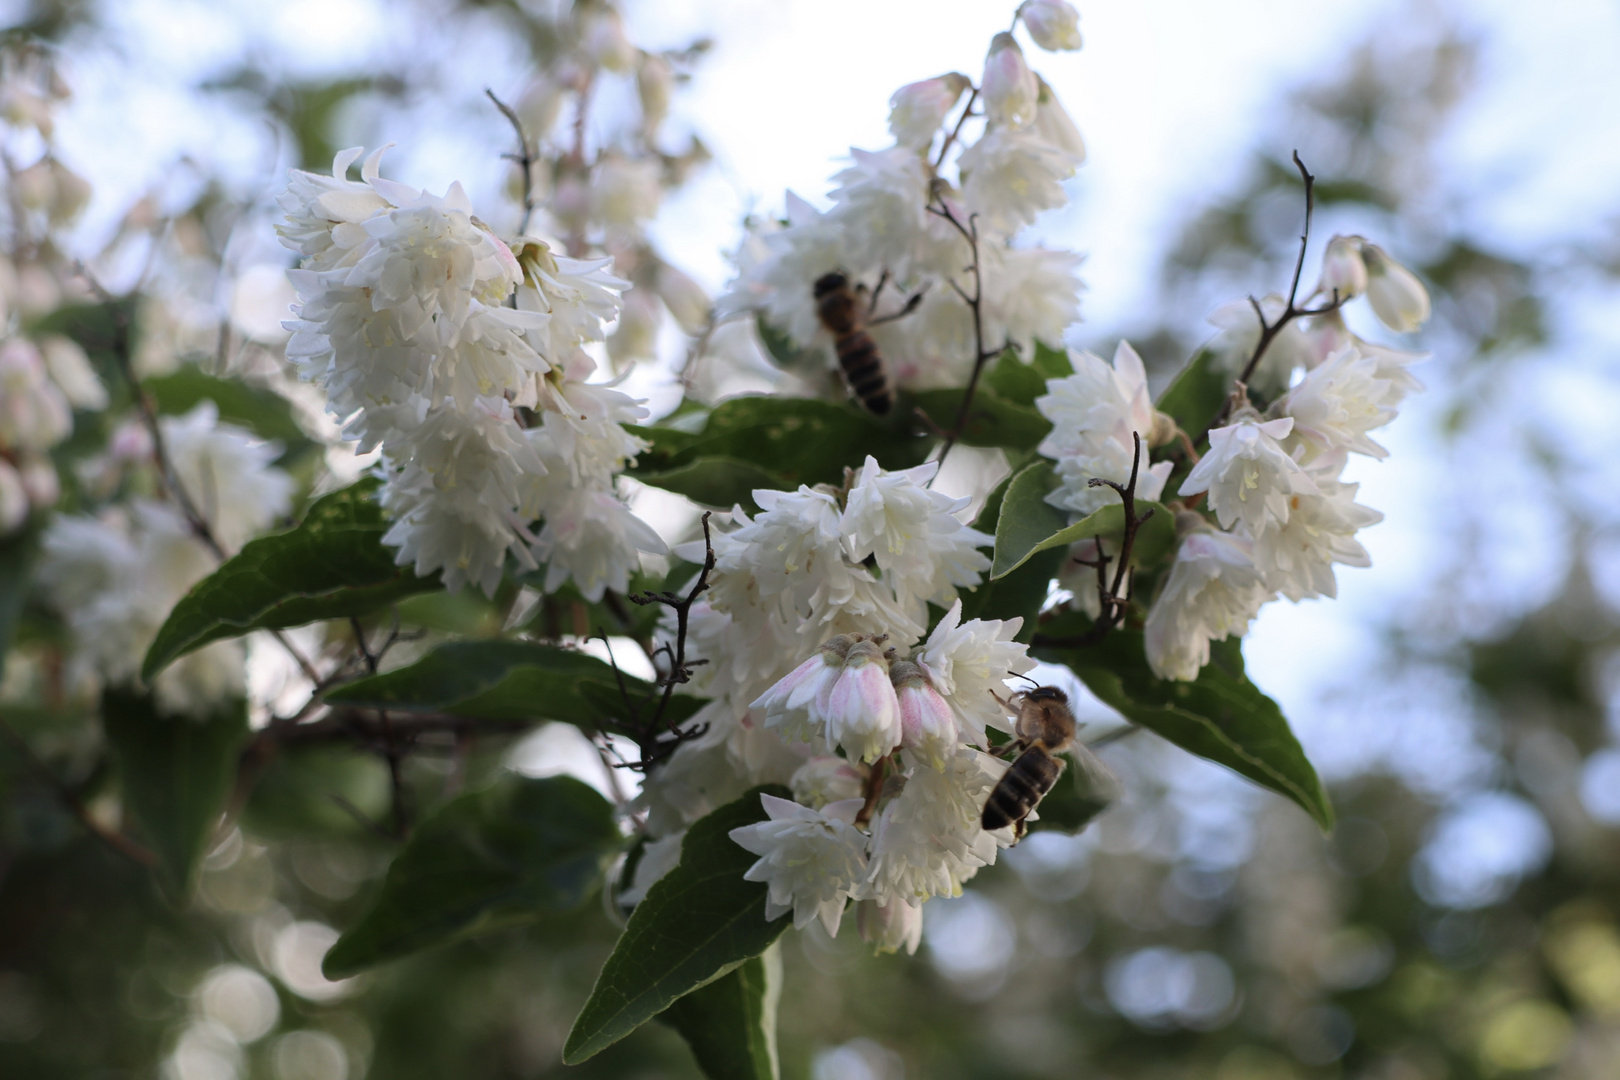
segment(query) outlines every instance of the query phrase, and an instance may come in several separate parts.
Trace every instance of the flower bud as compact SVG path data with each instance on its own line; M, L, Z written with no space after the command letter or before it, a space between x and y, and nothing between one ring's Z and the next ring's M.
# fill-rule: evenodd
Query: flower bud
M47 509L59 502L61 491L59 476L51 460L43 456L30 456L19 463L18 472L30 504L37 509Z
M1324 254L1321 275L1317 288L1317 293L1329 298L1336 296L1341 301L1351 299L1366 292L1368 284L1368 270L1361 253L1363 241L1360 237L1333 236Z
M810 759L795 771L789 782L795 801L818 810L833 802L862 798L864 794L865 778L861 766L844 758L834 755L822 755Z
M1072 51L1082 48L1082 40L1078 25L1079 13L1073 6L1063 0L1028 0L1020 6L1019 14L1032 38L1040 48L1050 51Z
M850 647L842 670L828 697L826 715L828 740L842 746L851 758L871 762L888 754L899 745L901 734L898 702L880 647L871 641L861 640Z
M787 740L803 742L811 741L823 733L830 695L854 639L847 635L839 635L823 643L815 654L777 682L751 704L750 708L765 711L765 728L776 730Z
M589 17L581 32L581 44L586 55L599 66L610 71L622 73L630 70L636 59L637 51L627 38L619 14L611 10L602 10Z
M927 148L970 82L967 76L955 72L909 84L896 91L890 101L889 128L899 145L921 149Z
M30 508L30 501L21 477L8 461L0 459L0 536L16 532L27 520Z
M1037 75L1038 98L1033 131L1042 141L1075 159L1076 164L1083 162L1086 156L1086 149L1081 133L1048 84Z
M856 913L857 925L863 941L873 945L878 953L894 953L904 946L907 953L914 955L920 942L922 927L921 905L914 906L901 899L896 898L885 904L875 900L863 900L858 903Z
M986 115L992 123L1021 127L1034 121L1039 92L1036 77L1025 61L1021 48L1010 34L1002 32L994 36L986 61L981 90Z
M637 87L642 113L642 132L650 138L668 114L675 74L670 64L664 57L654 54L649 54L643 57L637 72Z
M1431 312L1430 301L1425 288L1413 273L1390 258L1376 245L1364 243L1360 249L1367 273L1367 296L1375 314L1383 324L1392 330L1404 333L1416 331L1428 319Z
M901 725L901 745L917 753L933 768L943 768L945 757L959 741L956 725L949 705L933 687L920 667L910 661L898 661L891 665L890 676L896 691Z
M53 334L42 337L38 344L49 375L71 404L79 409L98 410L106 408L108 401L107 393L84 351L75 341L62 335Z

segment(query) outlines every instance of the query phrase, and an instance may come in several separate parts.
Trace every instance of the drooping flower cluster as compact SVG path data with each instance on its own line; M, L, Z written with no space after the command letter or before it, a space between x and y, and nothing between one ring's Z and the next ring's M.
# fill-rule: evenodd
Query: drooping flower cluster
M903 87L892 96L889 125L896 143L883 151L851 150L851 165L835 176L830 209L821 213L789 191L784 223L757 223L737 256L738 276L716 307L720 317L757 316L798 351L797 361L772 348L772 355L826 388L835 385L824 376L834 365L828 333L820 325L812 286L823 275L840 270L870 301L874 318L871 333L888 364L891 382L910 389L962 386L982 349L1014 344L1027 362L1035 341L1056 342L1078 315L1079 257L1071 252L1013 245L1013 238L1040 214L1067 201L1062 184L1086 158L1079 132L1049 86L1031 70L1013 34L999 33L992 42L979 83L956 71ZM1076 49L1080 44L1075 8L1057 0L1023 4L1019 15L1037 44L1047 49ZM971 226L977 237L978 287L982 289L982 334L957 288L973 292L967 267L974 259L963 231ZM715 349L705 363L735 362L735 352Z
M136 498L95 515L59 515L45 531L39 581L48 599L67 619L74 641L70 673L74 682L127 687L137 685L140 662L175 603L195 584L218 568L219 561L173 499ZM186 415L159 420L172 475L209 534L228 553L287 513L295 484L289 475L271 465L280 449L231 424L219 422L213 401L204 401ZM203 718L226 700L243 697L245 653L239 640L224 640L188 654L165 669L150 688L161 712ZM99 482L135 471L154 473L153 445L144 428L133 423L120 431L102 459L88 463L85 475ZM147 476L144 486L162 490L155 478Z
M962 621L959 600L907 660L880 635L839 635L823 643L816 654L772 686L752 704L764 713L764 727L821 750L791 778L796 802L765 798L769 821L733 830L732 838L760 857L747 876L771 885L769 918L793 908L797 927L819 914L829 934L837 931L846 897L861 902L861 935L883 949L916 948L921 904L933 897L959 895L963 884L1014 840L1010 828L987 833L980 821L983 804L1008 764L982 751L987 723L1007 724L996 696L1010 677L1034 667L1023 646L1011 640L1021 621ZM876 773L855 771L869 762Z
M1182 542L1166 582L1146 619L1146 647L1149 663L1163 678L1192 679L1209 659L1209 642L1243 632L1262 605L1280 594L1294 601L1336 594L1333 565L1369 566L1367 550L1354 537L1359 529L1383 519L1380 513L1354 501L1358 485L1340 480L1351 452L1382 459L1387 453L1368 433L1392 421L1404 396L1420 386L1406 369L1419 356L1375 345L1351 335L1336 308L1287 327L1273 342L1258 369L1265 384L1288 387L1263 414L1243 404L1225 426L1209 431L1209 449L1178 488L1180 496L1205 496L1220 532L1202 514L1183 512L1177 516ZM1390 330L1415 330L1428 315L1429 299L1414 275L1360 237L1335 237L1329 244L1315 298L1340 303L1366 292L1375 314ZM1251 356L1260 332L1252 304L1221 309L1213 319L1227 331L1218 345L1233 355ZM1281 312L1282 300L1261 308Z
M331 177L296 171L280 201L287 218L279 228L284 243L304 257L302 268L289 272L300 298L287 357L327 392L329 409L364 450L381 446L386 482L380 499L396 520L385 539L422 576L438 571L452 591L470 581L492 594L509 554L529 566L544 562L548 589L571 579L590 598L625 588L640 551L661 552L661 540L615 495L615 476L644 445L621 427L647 415L633 398L588 379L597 366L582 346L603 340L604 324L616 318L624 282L610 275L610 260L582 261L555 257L543 241L523 240L515 252L478 221L458 184L441 198L380 177L380 150L365 162L360 183L345 178L360 150L339 153Z

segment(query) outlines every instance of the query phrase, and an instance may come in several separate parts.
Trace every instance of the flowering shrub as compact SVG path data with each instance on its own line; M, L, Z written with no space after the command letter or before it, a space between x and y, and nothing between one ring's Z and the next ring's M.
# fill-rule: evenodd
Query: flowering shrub
M1279 709L1246 679L1236 644L1264 603L1335 595L1335 565L1368 566L1357 532L1381 519L1342 478L1350 454L1384 457L1370 433L1394 420L1417 358L1351 334L1341 310L1362 298L1392 332L1416 330L1430 305L1418 279L1363 237L1332 238L1316 285L1302 297L1303 241L1289 293L1225 305L1210 317L1219 332L1156 397L1133 346L1120 341L1111 360L1061 347L1080 310L1079 255L1026 242L1086 157L1080 133L1015 36L1052 51L1079 49L1078 15L1064 0L1025 0L976 77L954 72L899 88L890 102L891 147L852 151L821 212L789 192L783 220L751 220L729 288L711 304L641 231L663 194L700 155L669 156L654 141L683 57L635 49L611 7L588 5L559 23L560 58L513 107L493 101L516 132L522 219L512 236L486 226L459 184L439 196L384 177L381 150L339 152L328 175L295 170L277 201L296 299L270 401L317 397L331 440L373 457L360 480L291 461L291 449L209 399L179 410L155 395L127 305L52 254L47 237L84 196L48 152L51 73L38 56L9 73L10 116L45 139L28 220L17 219L5 297L17 306L0 347L0 523L35 597L58 620L70 659L51 690L97 709L136 835L84 813L81 821L185 896L212 835L252 797L254 755L291 742L352 741L389 764L389 820L366 823L403 843L373 906L325 956L332 979L491 927L576 908L600 887L628 924L563 1052L578 1062L662 1013L689 1037L711 1075L773 1075L773 942L788 926L855 933L879 951L917 950L927 900L952 896L1029 828L1082 830L1111 795L1081 746L1076 767L1033 793L1025 819L987 831L984 808L1020 752L1064 753L1024 730L1014 679L1060 664L1126 720L1283 794L1326 826L1332 809ZM497 737L545 720L573 724L640 787L613 804L573 779L501 777L414 820L410 753L442 738ZM682 403L659 419L612 377L647 359L666 321L689 337ZM594 80L634 75L642 114L609 150L585 145L583 116ZM685 497L701 514L683 534L664 536L635 511L643 487ZM70 289L104 320L91 356L46 318ZM488 633L448 632L426 601L484 595ZM275 688L252 684L245 641L287 669ZM1308 234L1314 179L1300 162Z

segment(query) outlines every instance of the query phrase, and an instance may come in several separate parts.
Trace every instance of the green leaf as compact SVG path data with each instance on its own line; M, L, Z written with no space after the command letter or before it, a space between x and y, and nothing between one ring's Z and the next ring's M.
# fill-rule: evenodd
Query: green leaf
M1014 477L1007 491L997 523L995 553L990 577L993 581L1011 573L1037 553L1056 548L1066 549L1073 543L1094 537L1121 536L1124 526L1124 509L1122 503L1109 504L1070 526L1065 513L1045 501L1047 494L1059 485L1052 467L1044 462L1029 466ZM1132 552L1132 563L1149 566L1165 558L1173 549L1175 541L1174 516L1160 504L1137 499L1139 526Z
M963 620L1020 618L1024 621L1015 639L1027 643L1036 630L1036 620L1050 593L1052 579L1057 573L1067 553L1061 550L1051 550L1037 555L1003 578L984 582L975 588L961 592ZM1012 484L1017 477L1016 473L1004 480L991 494L975 525L979 530L993 533L999 525L1001 512Z
M657 1017L683 1035L707 1080L776 1080L780 1073L776 1033L782 974L779 945L774 944L759 956L746 960L728 974L683 996Z
M391 783L387 765L381 757L350 745L284 743L262 764L239 820L244 831L256 838L306 842L315 838L332 838L376 840L376 832L365 823L387 820L391 810Z
M188 894L199 860L206 851L233 787L239 750L247 735L246 705L238 699L205 720L159 715L150 696L110 688L102 696L102 720L112 759L119 775L123 800L160 861L160 873L166 887L175 898Z
M568 776L534 779L508 775L486 789L458 797L423 820L389 868L377 900L356 926L347 931L327 954L321 967L329 979L343 978L388 961L501 928L540 921L544 916L577 908L596 890L609 860L623 844L611 804L588 785Z
M680 864L652 887L633 913L565 1043L563 1061L575 1065L616 1042L690 992L729 973L750 958L758 956L791 924L785 916L767 922L764 913L768 888L763 883L746 881L743 876L756 858L729 838L730 830L766 819L760 796L767 793L786 798L790 793L778 786L756 788L692 824L683 842Z
M39 529L31 526L22 532L0 539L0 670L3 665L29 592L33 569L39 553Z
M251 386L239 380L219 379L204 373L195 366L187 365L172 373L143 380L142 385L152 395L160 412L167 414L187 413L201 400L212 400L217 407L220 419L246 427L262 438L281 442L283 447L282 460L307 452L315 446L294 419L290 401L271 391Z
M326 703L410 712L446 712L471 719L520 721L544 718L589 725L628 721L617 677L609 665L585 653L537 643L514 641L472 641L445 643L408 667L344 684L326 695ZM680 724L705 703L705 699L677 693L666 716ZM650 700L655 688L650 683L625 675L622 680L634 706Z
M1093 693L1124 716L1194 754L1209 759L1295 801L1325 829L1332 828L1333 814L1326 792L1278 706L1251 683L1245 675L1239 640L1212 643L1212 659L1191 683L1156 679L1146 663L1141 633L1116 629L1095 645L1078 649L1035 648L1037 657L1067 664ZM1059 627L1048 628L1056 636Z
M1233 388L1233 376L1223 365L1218 353L1206 348L1197 352L1160 396L1155 407L1171 416L1188 436L1197 442L1206 431Z
M1073 374L1073 367L1066 350L1061 348L1053 348L1037 340L1035 347L1035 354L1031 365L1041 376L1043 380L1066 377Z
M1046 393L1046 376L1032 365L1020 361L1015 351L1007 349L983 375L984 384L1001 399L1012 404L1032 407L1035 400Z
M148 681L172 661L211 642L255 630L287 628L321 620L366 614L409 595L439 588L438 577L419 578L408 568L394 564L394 552L380 542L388 525L372 496L379 482L371 478L315 501L297 528L253 541L197 585L174 607L147 652L141 676Z
M933 441L913 434L909 419L902 415L886 423L848 404L839 405L815 400L755 396L729 399L711 411L700 433L665 427L632 427L628 430L653 444L627 473L644 482L684 493L714 506L746 505L753 488L766 487L791 490L801 484L842 483L845 467L858 467L869 453L887 469L907 468L923 461Z
M1033 450L1051 429L1051 424L1031 405L1006 400L982 383L976 391L960 440L963 444L982 447L997 447L1014 451ZM922 409L938 429L948 431L956 424L965 390L960 389L918 391L910 400L913 405ZM911 410L903 400L897 413L909 414Z

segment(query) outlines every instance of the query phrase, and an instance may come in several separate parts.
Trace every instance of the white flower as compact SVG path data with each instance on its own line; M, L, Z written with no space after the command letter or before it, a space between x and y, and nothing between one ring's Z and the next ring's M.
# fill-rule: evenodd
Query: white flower
M1352 299L1366 292L1368 285L1368 269L1360 253L1364 240L1358 236L1335 235L1330 241L1324 253L1321 274L1315 293L1325 298L1337 297L1341 301Z
M834 176L837 186L829 193L834 205L823 220L841 235L844 264L861 267L882 267L898 278L908 278L920 242L929 228L925 207L929 199L929 167L922 157L908 147L899 146L877 153L851 148L852 165Z
M1382 459L1389 452L1368 437L1367 432L1389 423L1397 415L1389 400L1398 396L1389 381L1379 377L1379 362L1361 355L1354 347L1346 347L1312 370L1276 404L1276 410L1294 420L1291 438L1304 447L1306 462L1338 448Z
M962 94L971 84L967 76L953 72L938 77L909 84L896 91L890 100L889 128L900 146L926 150Z
M827 741L842 748L851 759L872 762L886 755L901 744L902 732L899 706L886 662L878 645L866 640L851 645L844 664L828 695L825 716Z
M1335 563L1363 568L1372 564L1364 547L1353 538L1357 530L1382 520L1383 514L1353 501L1359 486L1319 477L1315 480L1321 494L1297 496L1287 524L1268 531L1253 543L1253 559L1263 576L1266 587L1296 601L1318 596L1336 597L1336 584L1332 568Z
M923 924L921 905L898 899L886 903L869 899L859 901L856 908L857 925L863 941L874 946L877 954L894 953L904 948L908 955L914 955L920 943Z
M1431 312L1430 300L1425 288L1412 272L1389 257L1381 248L1369 243L1362 243L1361 252L1368 276L1367 295L1375 314L1383 324L1392 330L1405 333L1416 331L1427 321Z
M108 404L108 395L84 351L75 341L62 335L52 334L39 338L38 345L51 378L71 405L79 409L94 411L105 409Z
M867 896L886 904L923 902L932 896L960 896L962 885L983 866L993 864L999 847L1013 842L1008 828L993 834L985 831L979 823L984 802L1009 765L1005 762L965 746L946 759L943 770L918 764L909 770L902 792L885 805L873 829Z
M649 889L679 864L686 830L683 829L662 838L648 841L643 845L640 856L632 873L629 886L618 893L616 899L621 906L628 907L638 904L645 899Z
M760 858L744 875L746 880L768 883L765 917L770 921L792 910L795 929L801 929L817 917L830 936L836 936L846 901L865 879L867 837L853 826L854 819L863 804L857 799L830 803L819 811L768 795L760 796L769 820L730 831L730 839Z
M1048 143L1032 130L994 126L972 146L963 152L958 162L963 178L962 198L969 211L978 214L991 227L1009 233L1033 221L1041 211L1062 205L1067 199L1061 183L1073 175L1078 164L1075 157Z
M987 725L1000 721L1004 715L992 692L1001 693L1008 678L1031 670L1036 663L1026 655L1027 646L1012 640L1022 625L1022 620L973 620L961 624L961 602L957 600L937 624L915 661L927 674L932 685L949 703L960 725L960 740L982 745Z
M628 229L656 216L663 193L660 160L653 158L627 159L618 153L606 153L592 173L590 191L592 218L619 229Z
M18 530L26 521L29 515L31 501L20 474L10 463L0 457L0 535L8 535Z
M984 303L985 339L994 342L1006 341L1016 346L1023 357L1033 357L1035 342L1060 342L1066 328L1079 319L1079 292L1084 288L1076 272L1083 259L1072 252L1038 248L988 248L980 252L985 274Z
M1010 33L1002 32L994 35L987 57L981 87L981 98L986 116L993 125L1020 127L1033 122L1038 94L1037 78L1026 63L1021 49Z
M837 755L822 755L810 758L795 772L788 782L795 801L818 810L830 803L862 798L866 778L857 764Z
M1051 88L1044 80L1037 76L1039 94L1033 131L1035 135L1072 158L1077 166L1085 161L1087 153L1083 138L1078 128Z
M750 709L763 710L765 727L779 732L783 738L792 741L809 742L825 735L825 722L832 690L842 671L845 659L854 640L848 635L838 635L820 644L815 654L773 685L750 704Z
M1209 491L1209 504L1224 529L1239 521L1255 536L1268 528L1287 524L1292 496L1316 492L1316 488L1306 471L1283 448L1280 441L1291 433L1294 422L1290 417L1264 422L1248 419L1208 432L1210 446L1178 490L1184 496Z
M610 489L582 486L568 489L546 502L544 509L544 524L530 549L534 558L547 566L545 589L553 591L570 578L586 598L595 602L609 589L622 594L627 591L630 574L640 567L639 552L662 555L668 550L657 532L639 518Z
M44 361L34 344L22 338L13 338L0 345L0 445L14 449L45 450L64 439L72 429L71 410L60 389L48 379Z
M971 499L954 499L924 487L939 469L935 462L907 470L885 472L869 454L850 489L840 524L850 544L850 558L857 563L873 556L885 582L891 585L902 602L909 600L948 603L955 598L956 587L976 586L991 560L977 549L993 545L995 538L967 527L957 515L966 509Z
M928 681L927 676L917 664L907 661L897 661L891 665L890 677L897 695L901 728L901 745L913 752L925 763L934 768L942 768L945 757L953 751L958 742L957 726L950 706Z
M1174 463L1147 461L1147 447L1160 442L1171 421L1157 412L1149 395L1144 364L1127 341L1120 341L1111 366L1090 352L1069 352L1074 374L1046 382L1048 393L1036 399L1035 406L1054 426L1039 446L1039 452L1057 460L1061 486L1048 495L1046 501L1083 517L1111 504L1119 497L1109 488L1089 485L1093 477L1128 485L1134 461L1137 466L1136 498L1158 500ZM1139 459L1133 433L1142 439Z
M1167 582L1147 615L1145 630L1145 651L1150 667L1159 678L1192 681L1209 659L1209 643L1232 634L1242 635L1261 606L1273 597L1254 564L1251 542L1241 537L1202 528L1188 534L1181 542Z
M1040 47L1049 51L1079 50L1082 42L1078 24L1079 12L1063 0L1026 0L1020 5L1019 14L1032 38Z
M280 453L280 445L260 440L241 427L219 421L216 404L206 399L182 416L166 416L160 420L166 447L176 479L217 540L228 552L236 549L288 512L296 482L285 472L270 465Z

